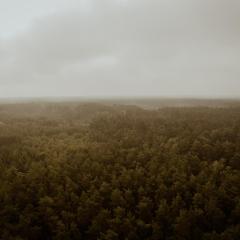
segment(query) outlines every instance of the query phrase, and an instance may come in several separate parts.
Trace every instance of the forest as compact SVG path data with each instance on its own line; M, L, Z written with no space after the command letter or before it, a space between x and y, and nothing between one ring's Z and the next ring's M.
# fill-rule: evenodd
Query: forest
M0 240L95 240L140 240L144 239L155 240L240 240L240 103L209 106L191 104L187 106L169 106L146 108L139 105L115 103L43 102L34 103L0 103Z

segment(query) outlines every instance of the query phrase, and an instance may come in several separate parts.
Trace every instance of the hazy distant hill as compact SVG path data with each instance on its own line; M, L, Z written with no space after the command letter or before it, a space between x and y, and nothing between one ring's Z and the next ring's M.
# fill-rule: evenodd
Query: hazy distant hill
M175 98L133 98L135 97L129 98L125 97L105 98L84 98L72 97L70 98L27 98L5 99L0 99L0 104L8 104L6 105L12 104L19 108L19 104L25 104L25 109L30 109L35 107L44 109L48 105L57 105L60 103L67 107L81 105L81 107L90 106L92 108L94 105L101 104L113 106L114 105L135 105L144 108L149 108L153 109L167 107L240 107L240 99L207 99Z
M59 119L76 119L84 121L84 120L88 120L99 114L110 113L124 112L128 110L139 110L140 108L136 106L126 105L119 105L95 103L66 102L62 103L58 102L40 102L36 103L20 103L4 104L0 104L0 119L8 117L15 118L36 118Z

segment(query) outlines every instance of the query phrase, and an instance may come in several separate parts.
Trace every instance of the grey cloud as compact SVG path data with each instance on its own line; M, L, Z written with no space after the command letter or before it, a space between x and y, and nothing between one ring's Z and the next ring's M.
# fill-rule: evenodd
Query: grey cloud
M189 0L130 0L126 1L114 0L71 1L71 7L50 12L47 16L38 16L29 23L29 28L9 38L0 40L0 95L5 96L78 95L136 95L183 96L187 95L204 96L224 96L233 97L240 96L240 60L240 39L239 18L240 3L236 0L205 0L201 1ZM61 0L62 6L67 6L67 1ZM47 11L49 5L44 2Z

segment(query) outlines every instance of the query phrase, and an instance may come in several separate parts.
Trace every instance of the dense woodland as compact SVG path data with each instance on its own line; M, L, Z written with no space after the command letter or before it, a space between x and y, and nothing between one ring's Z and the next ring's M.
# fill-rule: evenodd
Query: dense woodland
M166 107L153 110L135 106L102 104L58 103L27 103L23 104L0 104L0 240L77 240L86 239L113 240L117 239L136 240L146 239L157 240L240 240L240 106L236 104L228 107Z

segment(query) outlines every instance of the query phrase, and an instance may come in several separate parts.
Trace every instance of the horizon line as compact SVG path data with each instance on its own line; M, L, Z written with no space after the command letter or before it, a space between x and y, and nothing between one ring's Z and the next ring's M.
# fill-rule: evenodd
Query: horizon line
M142 95L144 96L138 95L131 96L127 95L105 95L107 96L99 95L86 96L82 95L84 96L28 96L6 97L0 97L0 103L3 102L12 102L17 101L15 102L28 101L53 101L68 100L66 101L73 100L79 100L77 101L84 100L116 100L187 100L218 101L240 101L240 96L186 96L160 96Z

